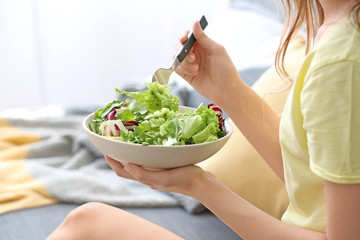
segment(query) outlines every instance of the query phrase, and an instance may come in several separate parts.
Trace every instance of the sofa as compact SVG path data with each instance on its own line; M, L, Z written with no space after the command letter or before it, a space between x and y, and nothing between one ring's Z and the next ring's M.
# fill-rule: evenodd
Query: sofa
M206 31L208 35L225 46L233 60L242 79L251 86L255 86L260 78L272 67L274 59L274 53L278 44L282 26L282 17L272 0L242 1L233 0L228 9L211 22ZM175 199L174 203L170 201L165 204L127 204L123 202L115 205L164 227L186 239L205 239L210 240L242 239L213 214L193 199L175 194L169 194L170 197ZM63 190L61 197L50 198L39 203L36 198L31 200L27 207L13 207L0 214L0 239L9 240L36 240L43 239L56 228L70 211L89 200L77 198L77 201L72 201L70 197L64 197L67 191ZM173 94L178 96L182 105L196 107L201 103L209 103L210 101L199 94L174 73L170 82ZM99 106L76 106L71 108L62 109L62 113L66 112L76 119L81 119ZM102 157L84 139L78 140L70 134L65 135L64 139L69 139L85 149L89 149L86 156ZM277 206L259 206L265 209L265 207L276 209L278 218L286 205L286 197L282 196L282 202L276 197ZM137 84L129 85L118 87L127 90L140 90L143 88ZM16 115L16 109L12 112L0 114L0 119ZM263 183L270 182L275 185L281 184L272 175L273 180L262 179ZM90 201L107 201L98 195L94 194ZM284 187L280 186L274 193L278 197L280 193L284 196ZM10 119L17 124L24 124L29 127L24 120ZM37 174L45 180L48 175L43 170ZM30 112L42 113L50 109L50 107ZM266 196L260 194L259 189L257 198L264 199ZM204 168L218 168L204 163ZM0 151L0 166L5 166L1 160L3 156ZM2 194L0 190L0 205L3 204ZM50 189L48 195L55 195ZM105 169L102 161L100 169ZM221 180L228 181L219 174ZM239 178L240 174L235 173ZM59 109L58 105L55 109ZM57 190L61 187L57 186Z

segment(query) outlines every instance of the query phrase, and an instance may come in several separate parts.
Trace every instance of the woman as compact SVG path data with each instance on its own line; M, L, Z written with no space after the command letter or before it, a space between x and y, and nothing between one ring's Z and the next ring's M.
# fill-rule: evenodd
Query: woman
M128 164L124 167L110 158L105 157L109 164L119 176L139 181L155 189L176 192L191 196L202 203L244 239L347 239L360 239L360 77L360 34L359 11L360 1L356 0L283 0L286 18L282 40L276 58L276 64L280 72L287 74L282 67L282 60L291 37L305 24L307 31L309 52L301 68L290 93L280 121L279 117L248 87L242 82L225 49L207 37L196 22L193 27L193 33L198 41L196 45L176 71L200 93L209 98L224 109L277 175L286 182L290 204L281 221L274 218L253 206L221 184L209 173L196 166L190 166L159 172L146 171L139 166ZM102 204L93 203L84 205L70 213L61 226L48 239L182 239L162 228L124 211ZM100 230L96 226L99 220L103 223ZM186 33L180 39L180 44L186 40ZM230 208L224 207L224 202L234 207Z

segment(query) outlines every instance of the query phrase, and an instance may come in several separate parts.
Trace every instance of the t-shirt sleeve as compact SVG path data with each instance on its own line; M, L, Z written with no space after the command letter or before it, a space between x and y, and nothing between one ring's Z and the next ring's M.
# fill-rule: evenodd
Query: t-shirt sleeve
M345 62L334 63L308 73L305 79L300 101L303 118L303 126L307 135L309 157L311 170L320 177L326 180L339 183L360 183L360 62L347 61Z

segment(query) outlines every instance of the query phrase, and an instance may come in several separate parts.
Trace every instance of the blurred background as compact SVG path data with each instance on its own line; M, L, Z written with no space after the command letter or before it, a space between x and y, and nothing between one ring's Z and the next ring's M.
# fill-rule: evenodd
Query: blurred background
M59 104L69 105L74 104L105 104L114 99L115 93L114 89L131 82L147 82L158 67L170 67L175 49L176 38L186 29L191 29L193 22L199 19L204 14L210 22L224 10L228 8L229 0L100 0L0 0L0 110L11 108L42 105Z
M116 0L0 0L0 111L17 108L58 105L67 106L103 106L116 98L115 88L126 89L130 85L137 89L146 87L144 82L150 82L152 75L157 69L170 67L178 37L185 29L191 29L193 23L205 15L209 23L205 31L214 40L225 46L243 80L248 83L252 83L267 69L273 64L275 52L278 46L282 27L282 17L274 0ZM183 79L175 78L174 82L179 90L186 88L194 92ZM197 94L187 94L186 99ZM195 105L203 99L193 101Z

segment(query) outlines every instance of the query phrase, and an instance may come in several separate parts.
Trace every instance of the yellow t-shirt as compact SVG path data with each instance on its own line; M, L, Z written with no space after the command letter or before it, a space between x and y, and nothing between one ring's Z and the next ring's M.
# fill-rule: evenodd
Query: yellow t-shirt
M325 233L326 213L324 194L323 179L339 183L360 183L360 32L356 30L349 20L348 15L329 28L315 48L307 55L290 92L284 108L280 125L280 141L282 149L286 185L289 196L290 204L282 219L285 223Z

